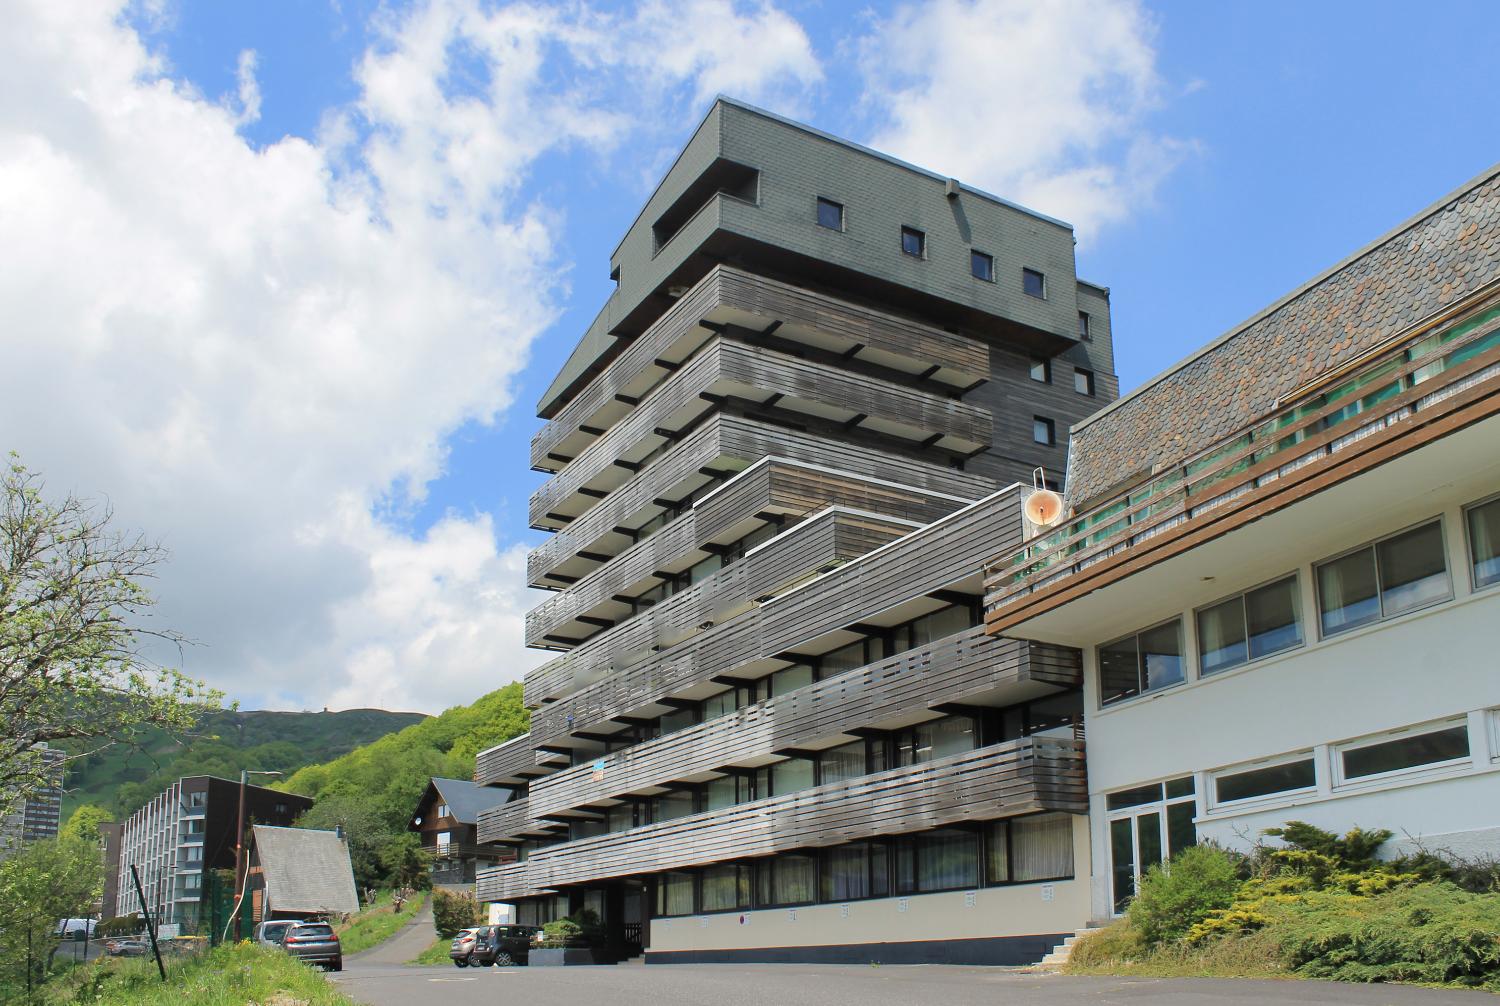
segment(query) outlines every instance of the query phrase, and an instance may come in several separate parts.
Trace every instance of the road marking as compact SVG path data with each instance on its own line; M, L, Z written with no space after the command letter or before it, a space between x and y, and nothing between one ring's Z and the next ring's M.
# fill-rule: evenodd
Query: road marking
M465 977L431 978L427 979L431 982L470 982L478 980L477 977L471 976Z

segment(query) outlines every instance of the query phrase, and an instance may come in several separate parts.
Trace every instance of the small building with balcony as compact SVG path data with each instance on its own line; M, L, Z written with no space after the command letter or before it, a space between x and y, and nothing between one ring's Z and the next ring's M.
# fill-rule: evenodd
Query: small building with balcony
M428 857L431 881L434 887L473 889L477 870L513 860L516 854L511 847L493 843L479 843L476 832L479 815L483 810L502 805L512 796L511 791L503 788L481 786L472 781L433 777L424 792L407 827L419 836L424 854Z

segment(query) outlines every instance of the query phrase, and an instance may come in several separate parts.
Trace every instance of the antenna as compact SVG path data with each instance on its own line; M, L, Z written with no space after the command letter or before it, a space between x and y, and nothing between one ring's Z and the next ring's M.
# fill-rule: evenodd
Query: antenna
M1038 466L1033 473L1033 491L1023 503L1023 513L1027 520L1041 528L1049 527L1060 519L1063 513L1063 500L1058 494L1046 488L1044 468Z

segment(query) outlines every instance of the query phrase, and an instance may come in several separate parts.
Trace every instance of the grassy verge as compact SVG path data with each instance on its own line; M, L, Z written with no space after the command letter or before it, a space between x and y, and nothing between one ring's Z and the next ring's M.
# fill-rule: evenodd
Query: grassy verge
M281 952L245 943L222 946L202 955L167 961L167 983L161 983L154 962L149 959L106 959L72 969L47 987L45 1002L52 1006L79 1004L94 1006L240 1006L251 1003L293 1002L307 1006L355 1006L353 1001L339 992L321 973Z
M391 905L389 892L381 892L374 905L352 917L350 921L336 928L345 955L351 955L378 945L391 937L416 915L425 901L425 895L415 895L407 901L400 912L396 912Z
M444 965L451 966L452 962L448 955L452 940L438 936L437 940L409 963L419 965Z

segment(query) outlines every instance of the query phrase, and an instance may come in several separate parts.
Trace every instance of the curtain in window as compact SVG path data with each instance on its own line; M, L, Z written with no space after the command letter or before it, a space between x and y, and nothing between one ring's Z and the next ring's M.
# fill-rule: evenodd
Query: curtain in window
M702 910L706 912L730 910L744 906L748 901L748 870L741 866L719 866L706 869L703 874L702 885Z
M869 881L869 846L863 843L829 849L825 854L823 878L823 901L839 901L869 897L871 893Z
M1378 592L1372 550L1367 548L1319 566L1317 570L1319 598L1323 630L1328 633L1341 631L1378 619L1380 615Z
M1017 882L1068 878L1073 876L1072 816L1065 814L1048 814L1011 820L1012 878Z
M865 741L858 741L853 743L825 751L820 755L821 779L822 784L834 783L866 775Z
M1446 569L1441 526L1435 521L1429 524L1381 542L1376 547L1382 596L1382 612L1386 617L1425 606L1448 597L1450 592Z
M973 832L954 830L939 830L918 836L917 867L917 885L919 890L932 891L975 886L978 882L978 836Z
M1500 582L1500 500L1496 500L1470 510L1468 516L1474 584L1476 588Z
M774 860L774 879L772 895L775 904L795 904L815 901L814 883L815 873L815 862L812 857L801 855L783 855Z
M691 914L694 910L693 886L693 878L691 874L681 873L668 873L661 876L658 888L658 914L666 916Z
M1247 655L1242 598L1237 597L1197 613L1201 672L1206 674L1232 667L1246 661Z
M775 764L771 768L772 778L771 782L773 795L780 796L810 788L814 785L814 762L807 758L791 758Z
M987 881L993 884L1004 883L1010 880L1008 849L1008 821L997 821L990 825L987 837Z
M1302 637L1299 619L1299 604L1296 578L1294 576L1245 594L1246 625L1249 644L1249 657L1253 659L1301 644Z

